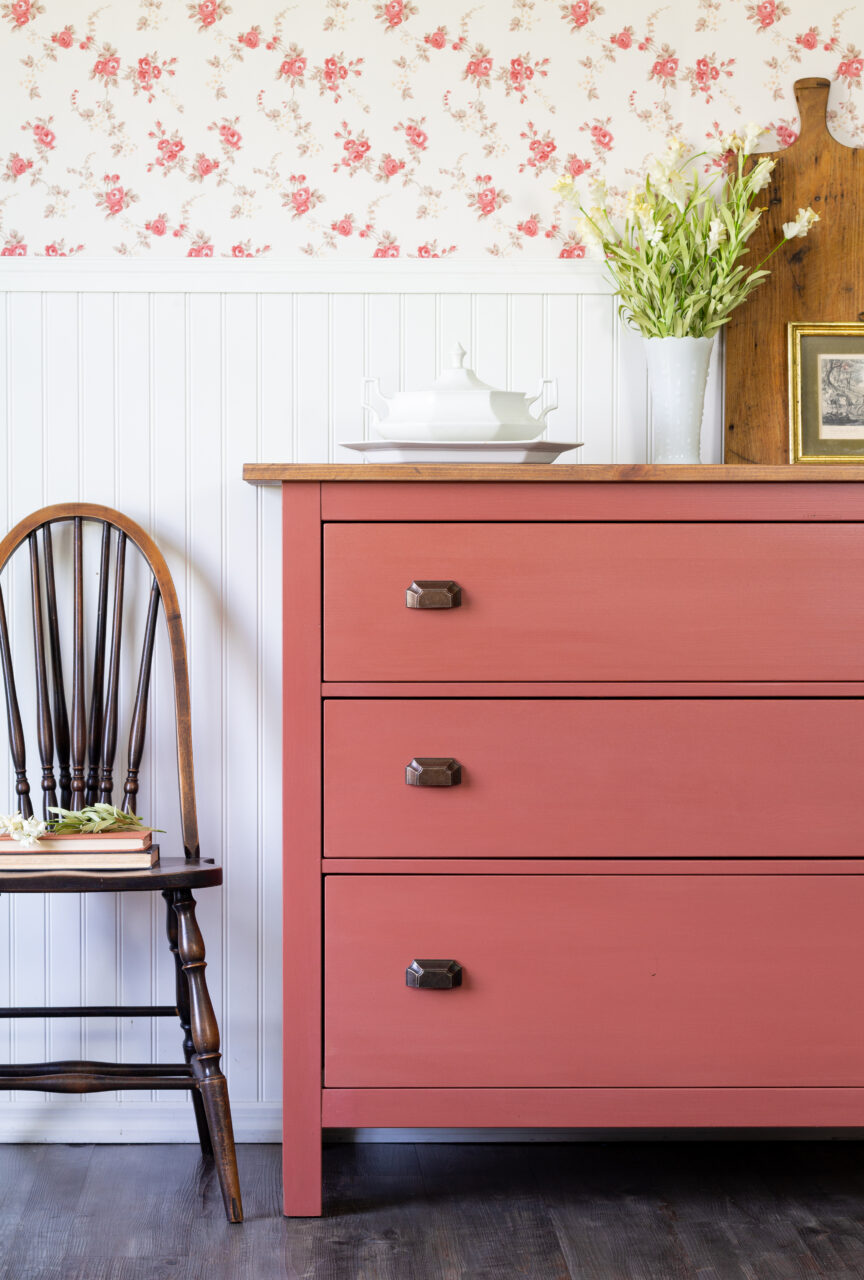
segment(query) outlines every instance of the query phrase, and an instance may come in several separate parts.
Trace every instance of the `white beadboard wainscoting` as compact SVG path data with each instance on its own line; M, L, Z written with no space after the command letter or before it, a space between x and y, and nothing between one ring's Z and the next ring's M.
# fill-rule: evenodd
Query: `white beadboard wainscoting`
M548 425L550 438L585 441L569 461L638 462L650 457L650 417L640 340L620 329L608 287L596 268L576 262L538 265L433 263L279 267L269 264L43 261L11 265L0 270L0 382L1 529L45 503L80 499L118 507L143 525L161 545L177 583L189 649L201 853L218 857L225 867L225 887L200 893L200 915L208 950L208 975L220 1025L237 1135L242 1140L279 1139L281 1081L280 1023L280 495L241 482L244 461L354 461L340 443L370 434L360 403L361 377L379 375L384 391L421 387L437 375L455 341L462 341L481 377L495 384L532 391L541 377L558 376L561 400ZM173 975L159 895L21 896L0 898L0 1004L17 1005L171 1002ZM84 1098L0 1093L0 1141L193 1141L192 1108L185 1094L96 1094ZM91 1057L171 1061L180 1056L180 1036L173 1021L130 1018L122 1021L18 1021L0 1026L0 1054L6 1062ZM158 648L139 811L168 832L162 849L179 854L170 677L164 645ZM703 436L704 461L721 460L720 361L715 357ZM13 638L23 653L31 616L19 593L10 585ZM12 807L13 788L8 781L0 812ZM4 731L5 778L12 777Z

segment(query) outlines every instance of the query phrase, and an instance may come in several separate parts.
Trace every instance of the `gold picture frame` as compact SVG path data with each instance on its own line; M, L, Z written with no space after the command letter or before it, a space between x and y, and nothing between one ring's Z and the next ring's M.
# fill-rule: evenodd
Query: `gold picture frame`
M790 459L792 463L845 464L864 461L864 323L825 322L821 323L789 322L788 327L789 390L790 408Z

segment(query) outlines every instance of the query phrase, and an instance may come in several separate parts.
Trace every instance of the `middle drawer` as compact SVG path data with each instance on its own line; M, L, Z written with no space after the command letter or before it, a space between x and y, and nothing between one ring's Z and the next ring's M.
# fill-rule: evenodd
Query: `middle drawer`
M864 722L859 699L327 699L324 714L325 856L345 858L566 857L860 857L864 798L858 774L864 743ZM415 785L406 784L406 768L415 759L421 764L411 772Z

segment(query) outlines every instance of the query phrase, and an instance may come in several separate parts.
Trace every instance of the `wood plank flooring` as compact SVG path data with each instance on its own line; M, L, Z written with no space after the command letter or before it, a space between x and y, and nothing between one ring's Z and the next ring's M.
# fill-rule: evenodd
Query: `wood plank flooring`
M864 1278L864 1141L732 1142L485 1145L374 1144L330 1146L325 1153L327 1216L320 1220L285 1220L280 1213L280 1149L274 1145L242 1145L239 1155L247 1222L234 1228L226 1224L215 1176L193 1146L0 1145L0 1279L7 1280L360 1280L857 1280Z

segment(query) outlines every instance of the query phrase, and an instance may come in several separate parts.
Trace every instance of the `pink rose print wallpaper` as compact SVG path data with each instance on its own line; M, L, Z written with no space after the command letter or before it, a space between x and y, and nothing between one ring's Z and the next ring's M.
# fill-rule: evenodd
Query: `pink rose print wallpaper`
M0 256L276 257L299 258L584 257L569 214L551 188L558 172L625 190L671 132L694 144L753 119L768 129L764 149L794 142L798 125L791 84L800 76L821 75L832 79L830 126L839 139L863 146L864 4L815 5L812 0L676 0L657 7L635 0L307 0L287 5L271 0L111 0L92 7L77 0L1 0L0 5L0 77L3 99L0 151Z

